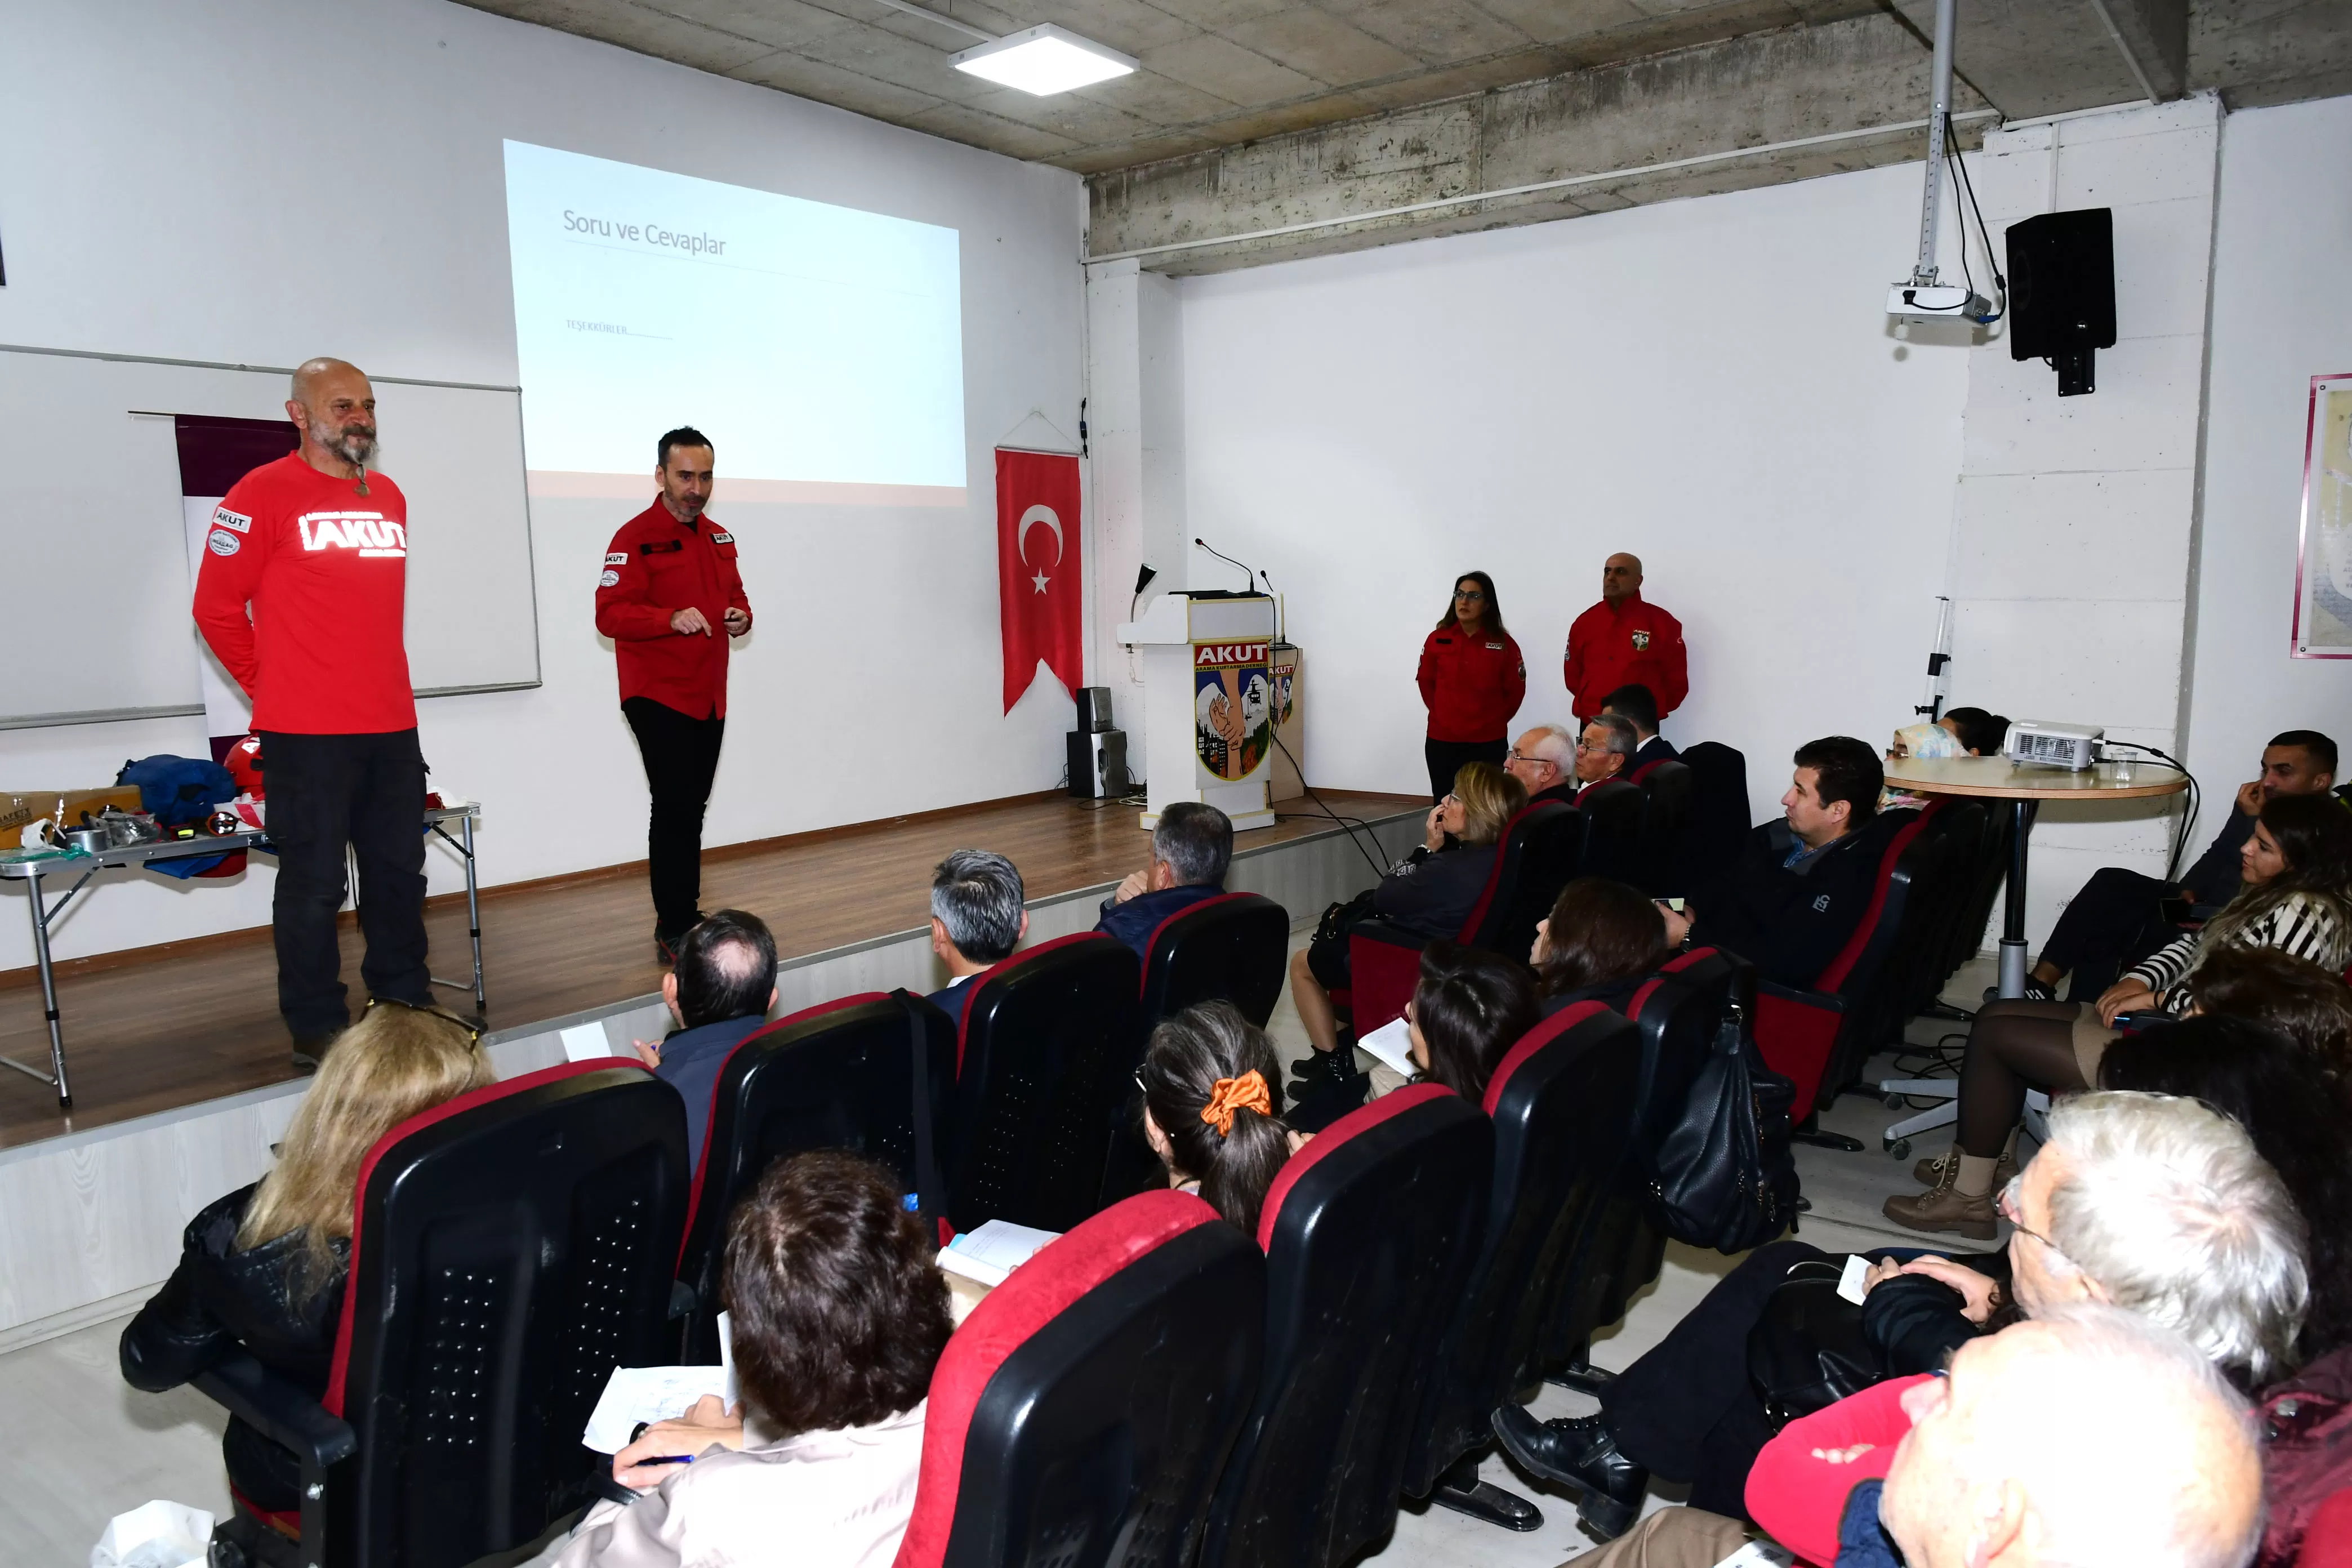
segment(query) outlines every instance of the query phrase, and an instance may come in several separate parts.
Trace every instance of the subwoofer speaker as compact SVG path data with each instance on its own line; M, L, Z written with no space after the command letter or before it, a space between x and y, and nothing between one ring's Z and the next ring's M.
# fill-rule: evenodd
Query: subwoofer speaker
M2116 338L2112 209L2097 208L2045 214L2011 226L2005 231L2009 280L2009 339L2012 359L2048 358L2058 371L2060 396L2087 394L2095 390L2095 349L2112 347Z

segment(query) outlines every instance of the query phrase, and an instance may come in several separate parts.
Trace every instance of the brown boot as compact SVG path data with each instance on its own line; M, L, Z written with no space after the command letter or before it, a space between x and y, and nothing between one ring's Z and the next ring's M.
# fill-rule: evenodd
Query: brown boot
M1886 1217L1909 1229L1932 1232L1950 1231L1972 1239L1991 1240L1996 1234L1996 1215L1990 1193L1974 1197L1964 1196L1955 1190L1959 1161L1949 1159L1938 1173L1935 1186L1913 1197L1891 1197L1884 1202L1882 1211Z
M1945 1154L1924 1158L1915 1163L1911 1173L1917 1184L1932 1186L1938 1183L1941 1172L1947 1163L1956 1162L1956 1152L1948 1149ZM2012 1150L2005 1150L1997 1161L1991 1190L1997 1194L2018 1173L2018 1165Z

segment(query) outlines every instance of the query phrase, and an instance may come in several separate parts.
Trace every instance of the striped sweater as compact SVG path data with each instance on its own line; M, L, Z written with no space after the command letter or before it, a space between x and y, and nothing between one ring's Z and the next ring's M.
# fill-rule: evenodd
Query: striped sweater
M2294 893L2225 940L2235 945L2273 948L2316 963L2331 971L2341 972L2352 959L2352 935L2330 904L2303 893ZM2185 1013L2192 999L2189 980L2200 962L2201 931L2184 934L2128 971L2124 978L2139 980L2159 997L2162 1011L2176 1017Z

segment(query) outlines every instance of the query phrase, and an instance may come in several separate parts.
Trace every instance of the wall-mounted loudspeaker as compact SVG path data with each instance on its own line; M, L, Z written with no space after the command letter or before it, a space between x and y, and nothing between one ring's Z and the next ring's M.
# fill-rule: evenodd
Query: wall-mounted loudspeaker
M2087 394L2095 390L2095 349L2112 347L2116 340L2112 209L2098 208L2045 214L2011 226L2005 231L2009 279L2009 341L2013 360L2042 358L2058 371L2060 396Z

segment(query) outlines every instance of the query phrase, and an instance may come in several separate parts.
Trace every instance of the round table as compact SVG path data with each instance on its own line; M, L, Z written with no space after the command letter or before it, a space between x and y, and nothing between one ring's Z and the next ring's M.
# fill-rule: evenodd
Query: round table
M1884 769L1888 785L1917 793L2010 801L2013 816L2012 842L2005 892L2003 935L2000 943L1998 994L2003 998L2022 997L2028 967L2024 928L2028 837L2041 803L2050 800L2103 801L2165 796L2186 790L2189 775L2164 764L2152 763L2105 763L2078 773L2046 765L2018 764L2004 757L1958 757L1938 759L1906 758L1887 761Z

